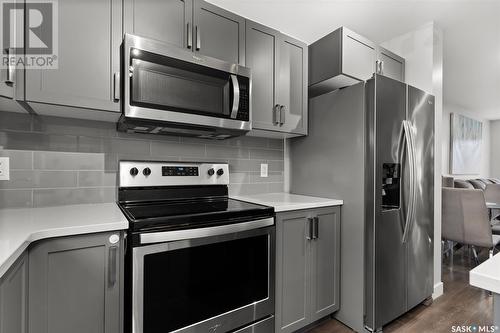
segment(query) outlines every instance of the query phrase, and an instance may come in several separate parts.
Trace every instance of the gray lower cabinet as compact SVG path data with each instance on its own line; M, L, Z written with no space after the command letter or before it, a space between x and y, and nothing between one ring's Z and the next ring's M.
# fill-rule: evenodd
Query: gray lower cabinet
M25 69L24 100L31 104L37 113L70 117L80 117L71 114L71 107L114 112L118 113L120 109L118 101L114 100L114 74L119 72L120 45L122 37L122 0L95 0L91 1L71 0L60 0L58 4L58 69ZM58 108L43 106L48 104L64 107L59 115ZM86 118L99 119L90 116Z
M339 309L340 243L340 207L327 207L325 208L278 213L276 217L276 240L277 244L276 257L276 332L293 332L309 324L334 312Z
M86 333L90 332L117 333L122 332L122 313L121 308L122 298L123 242L121 233L106 232L97 234L82 235L44 240L37 243L29 250L29 333ZM118 242L114 243L117 234Z
M28 257L26 253L25 252L1 279L0 277L0 333L27 333L27 308L28 286Z
M267 131L270 135L282 133L294 136L307 134L307 105L308 49L306 44L260 24L247 20L246 25L246 66L252 69L252 128L262 135Z
M245 65L245 19L235 14L202 0L124 0L124 22L125 32L151 38L178 46L195 52L201 55L205 55L233 63Z

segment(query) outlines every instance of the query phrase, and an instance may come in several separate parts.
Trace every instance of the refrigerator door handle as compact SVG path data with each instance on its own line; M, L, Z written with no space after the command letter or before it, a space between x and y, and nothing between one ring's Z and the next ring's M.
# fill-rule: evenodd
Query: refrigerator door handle
M404 138L406 143L407 155L409 162L409 170L410 186L409 201L406 216L405 223L402 240L403 244L407 242L409 232L413 219L414 206L415 198L415 163L414 159L415 155L413 143L412 130L413 127L410 121L404 120L402 126L403 126Z
M407 228L406 237L404 240L406 243L409 236L408 236L413 227L415 218L416 197L417 175L416 147L415 136L415 128L412 123L408 120L408 129L410 141L410 148L412 155L413 167L413 171L411 179L412 185L413 183L411 197L412 199L410 216L409 223Z

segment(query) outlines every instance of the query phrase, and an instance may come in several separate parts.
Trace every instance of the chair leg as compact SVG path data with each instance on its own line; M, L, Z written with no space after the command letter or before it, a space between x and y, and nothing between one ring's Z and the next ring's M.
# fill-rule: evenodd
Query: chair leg
M479 265L479 261L477 253L475 246L472 246L473 255L475 264L478 265Z

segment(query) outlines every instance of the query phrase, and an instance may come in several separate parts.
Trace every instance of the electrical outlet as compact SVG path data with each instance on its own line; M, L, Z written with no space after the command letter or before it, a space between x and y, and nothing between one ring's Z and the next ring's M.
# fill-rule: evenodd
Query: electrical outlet
M268 177L268 164L266 163L262 163L261 165L261 169L260 176L263 177Z
M0 157L0 180L10 180L9 163L9 157Z

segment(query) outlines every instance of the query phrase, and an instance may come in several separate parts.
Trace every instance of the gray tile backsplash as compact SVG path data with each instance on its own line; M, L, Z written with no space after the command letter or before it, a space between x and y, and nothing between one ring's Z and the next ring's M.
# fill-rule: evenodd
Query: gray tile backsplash
M0 156L10 156L11 181L0 181L0 208L13 207L37 207L69 204L111 202L115 201L116 196L118 161L128 159L141 160L202 161L225 162L229 163L231 175L230 193L234 195L283 191L284 151L283 140L244 136L221 141L216 141L185 137L147 135L117 132L113 123L51 117L42 117L16 113L0 112ZM269 177L260 178L260 163L268 163Z

